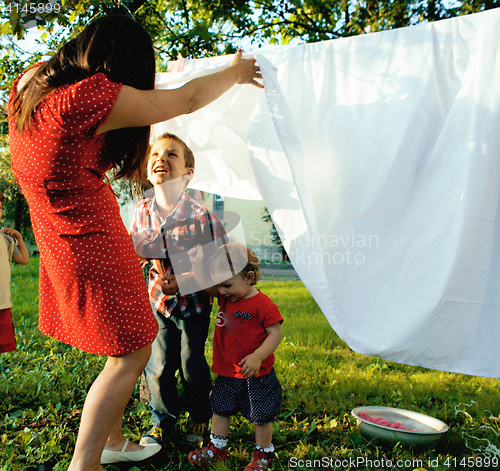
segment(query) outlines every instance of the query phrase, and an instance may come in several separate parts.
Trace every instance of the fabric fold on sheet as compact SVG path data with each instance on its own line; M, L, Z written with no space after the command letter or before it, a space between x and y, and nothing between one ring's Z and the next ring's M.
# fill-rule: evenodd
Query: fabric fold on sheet
M264 199L297 272L336 332L354 351L402 363L480 376L500 377L499 344L496 337L500 329L499 219L500 197L500 60L500 10L494 9L482 13L380 33L298 46L273 47L257 51L265 83L265 92L250 86L237 86L203 110L158 126L156 132L169 130L180 135L195 150L197 165L195 185L198 189L241 198ZM229 63L230 57L186 61L183 73L159 74L158 87L169 88Z
M310 270L306 264L300 262L301 244L305 243L309 247L308 258L313 256L319 261L321 257L321 248L313 243L319 235L311 182L303 177L306 173L306 162L300 138L278 80L274 66L263 56L256 54L265 84L265 99L261 99L248 128L248 139L251 163L254 169L259 169L259 165L264 164L266 168L278 168L277 174L256 170L258 187L266 205L272 212L273 220L286 250L301 279L315 298L321 298L329 309L324 311L330 324L342 339L343 327L337 316L334 301L323 266L318 262L314 270ZM283 190L275 183L278 178L287 183L288 189L287 197L283 194ZM263 136L267 136L267 141L261 142ZM275 148L274 154L268 151Z
M248 158L247 129L250 117L263 91L253 86L234 86L220 98L208 106L191 114L180 116L166 122L153 126L153 137L169 132L176 134L188 144L196 156L195 176L189 187L225 196L253 200L262 200L257 188L253 170ZM210 74L230 64L231 55L211 58L184 61L182 72L157 74L155 88L178 88L191 79Z

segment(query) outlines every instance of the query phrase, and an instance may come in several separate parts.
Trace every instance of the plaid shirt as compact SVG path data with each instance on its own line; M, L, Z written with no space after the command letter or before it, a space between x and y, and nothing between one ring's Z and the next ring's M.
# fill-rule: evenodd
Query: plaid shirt
M151 262L151 267L149 271L149 290L150 300L159 313L167 317L174 315L178 317L188 317L192 314L198 314L211 310L212 298L204 291L199 291L183 296L178 293L174 295L165 295L162 291L162 276L174 274L174 266L178 274L193 271L187 252L193 247L199 244L203 246L206 261L210 258L217 248L229 240L225 230L220 221L216 216L183 192L178 204L169 216L165 219L159 215L155 197L142 200L135 208L131 230L131 234L137 253Z

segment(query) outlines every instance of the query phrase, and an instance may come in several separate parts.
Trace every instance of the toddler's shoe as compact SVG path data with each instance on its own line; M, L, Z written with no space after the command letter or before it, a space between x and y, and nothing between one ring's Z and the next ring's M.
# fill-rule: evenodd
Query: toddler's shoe
M260 449L255 449L253 455L253 460L245 467L244 471L262 471L267 470L271 462L274 457L274 452L267 453Z
M217 448L211 441L207 446L197 450L190 452L188 456L188 461L193 464L195 464L202 467L206 467L214 463L221 461L226 461L228 452L226 448L222 449Z

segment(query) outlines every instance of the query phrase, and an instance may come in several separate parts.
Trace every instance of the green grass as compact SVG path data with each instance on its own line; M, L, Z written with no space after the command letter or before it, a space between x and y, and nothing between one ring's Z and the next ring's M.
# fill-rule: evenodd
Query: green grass
M484 449L490 441L493 453L500 448L499 429L500 396L498 392L498 380L447 373L393 363L355 353L336 336L301 281L263 281L257 286L276 302L284 316L283 340L277 351L275 368L283 387L282 411L273 427L277 458L273 470L333 469L402 470L422 468L426 470L499 469L488 465ZM33 469L44 462L46 469L65 470L69 464L86 391L102 367L105 359L84 353L42 335L37 328L37 260L33 258L28 266L14 266L12 280L14 304L13 313L18 342L18 351L0 355L0 467L1 471ZM399 407L431 415L447 423L451 427L438 444L428 449L368 441L361 436L350 410L363 405ZM184 415L179 419L177 432L168 450L146 465L106 467L111 471L132 469L150 471L194 469L187 463L186 456L190 449L182 440L188 418ZM230 440L230 461L215 467L217 471L242 469L250 458L254 439L252 426L239 416L233 422ZM146 404L140 403L138 389L129 404L125 426L130 438L136 440L151 426ZM484 462L466 461L472 457L482 458ZM392 460L393 468L385 466L383 461ZM207 342L207 356L211 359L211 347Z

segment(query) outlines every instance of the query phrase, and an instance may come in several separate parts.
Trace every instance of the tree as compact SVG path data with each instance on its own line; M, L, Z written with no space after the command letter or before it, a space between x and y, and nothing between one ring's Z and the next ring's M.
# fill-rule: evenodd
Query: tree
M20 190L11 168L10 163L10 153L8 143L8 136L4 136L0 140L0 189L6 198L4 202L3 220L1 225L7 225L12 226L17 230L22 233L25 239L33 239L33 235L30 221L28 205Z
M25 0L5 0L6 4L0 12L0 40L3 36L0 63L1 88L5 102L5 91L9 89L14 79L28 64L37 61L41 57L26 57L10 39L21 39L29 27L45 28L46 33L41 40L50 51L78 32L92 19L101 14L119 9L132 12L153 38L158 54L158 63L160 70L166 70L166 62L176 59L180 53L185 58L196 58L235 52L243 41L249 41L254 48L265 44L286 44L291 41L302 42L313 42L401 27L480 11L500 6L500 0L478 1L474 0L446 2L453 6L446 7L444 0L386 0L254 0L250 1L204 0L46 0L42 3L29 3Z
M281 249L282 261L289 261L288 255L284 247L281 239L270 214L269 210L266 206L263 211L262 220L271 224L269 231L271 238L272 242Z

